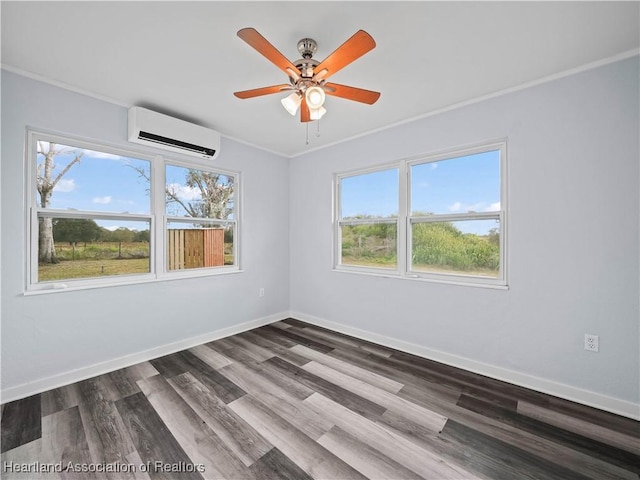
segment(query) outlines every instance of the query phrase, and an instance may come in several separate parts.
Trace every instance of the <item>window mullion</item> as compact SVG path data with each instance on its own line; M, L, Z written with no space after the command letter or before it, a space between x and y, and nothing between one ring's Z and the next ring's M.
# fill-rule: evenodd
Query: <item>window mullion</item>
M183 217L165 216L167 222L174 223L197 224L201 224L205 225L213 223L219 224L230 225L234 225L238 222L235 219L227 220L217 218L201 217Z
M397 235L397 265L398 273L402 275L406 275L408 268L408 252L410 252L408 244L408 236L406 219L408 215L410 189L409 182L409 173L406 162L400 162L398 178L399 183L398 188L399 193L398 204Z
M338 222L340 226L371 225L374 224L392 224L397 223L397 218L375 217L370 218L362 219L351 219L341 220Z
M339 223L341 216L341 177L334 173L332 184L332 196L333 200L332 207L332 225L333 233L332 237L333 241L332 250L332 266L335 270L342 262L342 251L341 253L342 236L341 227Z
M38 220L36 207L32 207L29 211L29 222L30 227L29 232L30 239L29 266L29 277L28 281L30 285L36 284L38 281L38 251L39 247L38 242Z
M95 211L62 210L56 209L47 209L39 207L35 207L34 210L37 218L79 219L110 220L117 220L134 221L138 220L143 221L148 221L152 218L150 214L141 214L115 213Z
M156 276L163 275L166 271L165 265L166 239L166 231L165 184L165 164L163 156L156 156L153 161L151 167L152 172L151 177L152 179L150 188L152 216L152 227L154 234L151 238L151 244L150 246L153 263L154 272Z
M500 220L500 211L492 211L490 212L474 212L450 214L437 214L426 216L410 217L410 222L413 224L435 222L451 222L469 220L491 220L493 219Z
M507 263L506 256L506 240L507 242L506 226L505 222L506 216L502 209L499 213L500 235L499 239L500 245L500 278L506 285L507 279L506 267ZM504 199L503 202L504 205Z

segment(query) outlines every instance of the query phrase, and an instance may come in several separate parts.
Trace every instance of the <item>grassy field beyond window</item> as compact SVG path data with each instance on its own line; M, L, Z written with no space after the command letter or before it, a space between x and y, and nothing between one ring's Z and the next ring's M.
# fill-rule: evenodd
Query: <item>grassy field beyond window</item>
M453 222L430 222L414 224L412 228L412 269L416 271L438 273L469 274L478 276L497 277L499 270L499 234L497 229L492 229L483 234L462 232ZM396 224L375 224L373 225L342 226L342 264L347 265L396 269L397 260L396 247Z
M470 223L474 221L464 222L435 222L414 224L412 230L412 270L439 273L462 273L480 276L498 277L499 272L500 255L499 234L497 228L487 230L482 233L465 233L457 225L464 223ZM477 224L484 221L475 221Z
M397 228L396 223L372 223L374 224L346 225L342 227L342 264L347 265L366 266L395 269L397 262L396 244Z
M149 252L149 242L95 242L91 243L79 243L74 246L67 243L56 243L56 252L59 263L51 264L38 264L38 281L48 281L66 279L85 278L129 274L136 274L149 273L150 269Z

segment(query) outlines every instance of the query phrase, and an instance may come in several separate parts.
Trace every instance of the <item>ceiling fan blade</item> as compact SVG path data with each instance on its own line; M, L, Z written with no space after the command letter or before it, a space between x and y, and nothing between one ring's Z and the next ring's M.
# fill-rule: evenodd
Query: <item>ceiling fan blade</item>
M319 81L327 78L371 50L376 46L374 39L366 31L359 30L325 59L318 66L313 69L315 73L313 77L313 81Z
M242 99L246 99L269 94L279 93L284 91L295 90L292 86L288 84L282 84L278 85L271 86L248 90L235 92L234 93L235 96Z
M343 98L371 105L375 103L380 96L379 92L332 83L325 83L323 87L326 94Z
M306 98L303 94L301 101L300 110L300 121L303 122L309 122L311 121L310 114L310 110L307 103Z
M244 28L237 32L238 37L239 37L251 46L284 72L295 80L300 79L300 72L296 66L292 63L267 40L258 32L253 28Z

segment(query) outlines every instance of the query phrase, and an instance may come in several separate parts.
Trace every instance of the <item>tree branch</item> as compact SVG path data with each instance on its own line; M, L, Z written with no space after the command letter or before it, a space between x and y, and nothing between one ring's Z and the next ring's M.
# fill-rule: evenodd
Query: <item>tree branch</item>
M205 199L207 195L207 190L205 186L204 184L203 186L203 180L202 175L198 174L196 174L192 171L191 170L189 177L191 181L191 183L195 183L198 187L201 193L201 199Z
M56 177L51 183L51 188L53 189L58 182L69 170L75 163L79 163L84 153L83 151L82 153L78 154Z
M177 203L183 207L184 209L190 216L194 217L196 216L196 212L192 209L190 203L189 206L185 205L176 194L167 187L165 190L166 191L166 195L170 197L172 201L176 202Z

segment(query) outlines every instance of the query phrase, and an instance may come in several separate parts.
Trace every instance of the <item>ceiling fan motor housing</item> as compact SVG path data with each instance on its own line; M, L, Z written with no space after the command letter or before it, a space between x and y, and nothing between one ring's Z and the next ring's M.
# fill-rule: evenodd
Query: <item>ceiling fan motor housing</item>
M320 63L311 57L317 52L317 42L310 38L303 38L297 43L297 48L302 57L302 58L294 62L293 62L299 70L302 78L310 78L313 76L314 68Z
M310 38L304 38L300 40L297 45L297 49L304 59L311 58L317 51L317 42Z

